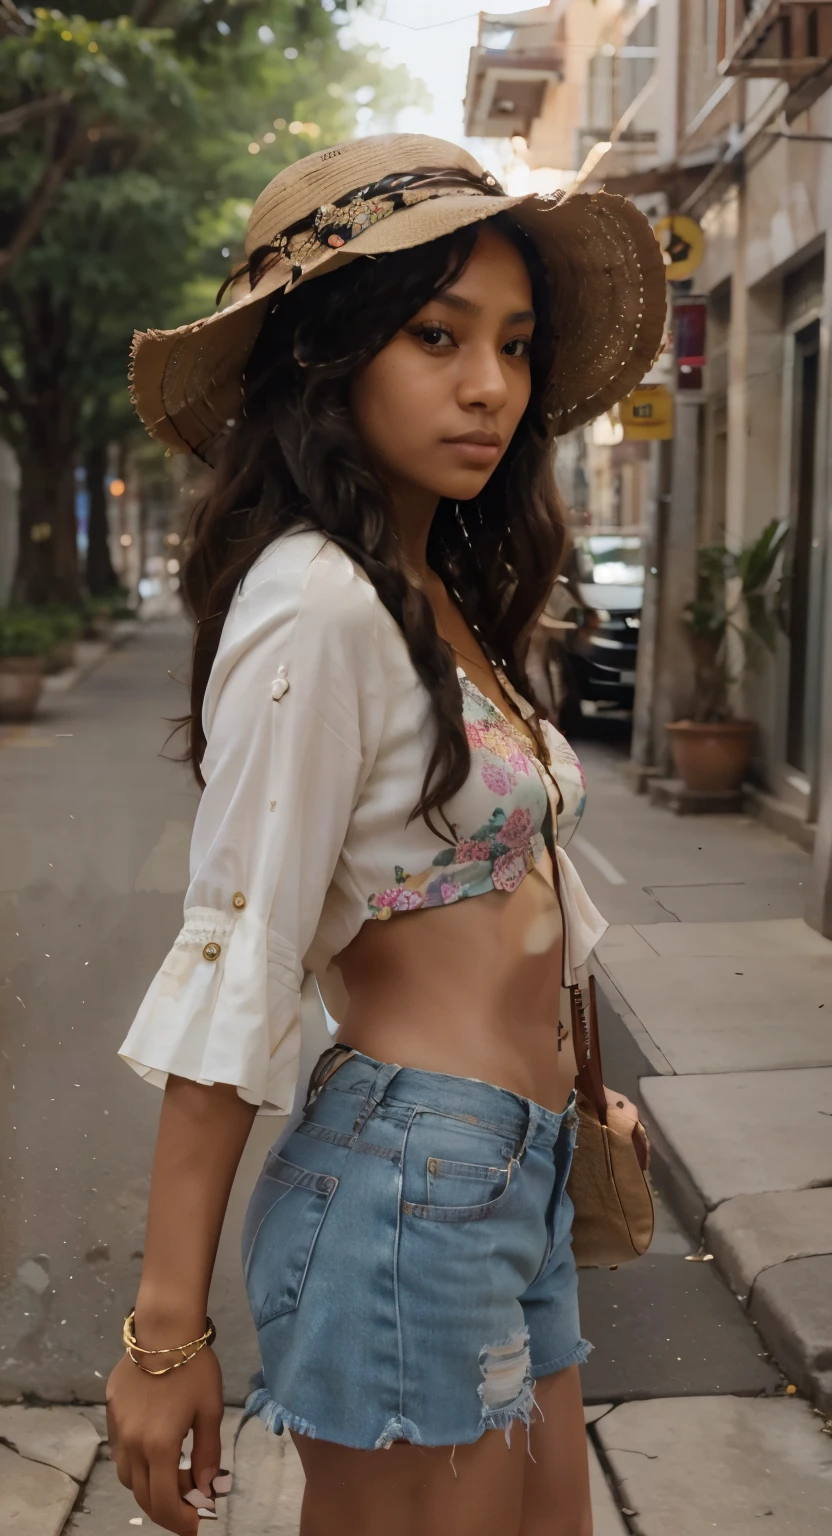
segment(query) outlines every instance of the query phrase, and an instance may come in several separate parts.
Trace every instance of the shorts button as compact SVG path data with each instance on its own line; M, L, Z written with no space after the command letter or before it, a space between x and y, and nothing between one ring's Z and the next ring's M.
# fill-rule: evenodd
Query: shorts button
M430 1158L428 1161L428 1171L432 1174L436 1174L437 1170L437 1160L434 1158Z
M234 893L232 900L232 906L238 910L242 910L246 905L246 899L244 895L240 890Z
M212 962L218 958L221 952L221 947L218 943L211 941L205 945L202 952L205 959Z

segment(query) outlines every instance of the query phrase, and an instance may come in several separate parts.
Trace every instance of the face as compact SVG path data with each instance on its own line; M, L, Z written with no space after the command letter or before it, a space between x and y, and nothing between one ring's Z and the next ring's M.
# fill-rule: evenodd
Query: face
M352 388L351 407L356 427L381 467L392 492L417 489L434 498L469 500L480 492L505 453L527 405L531 388L529 352L534 325L530 276L519 252L501 234L484 227L465 268L454 284L423 307L357 377Z

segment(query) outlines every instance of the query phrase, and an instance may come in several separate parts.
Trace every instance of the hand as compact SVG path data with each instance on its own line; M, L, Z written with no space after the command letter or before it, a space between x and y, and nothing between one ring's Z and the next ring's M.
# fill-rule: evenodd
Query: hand
M220 1470L220 1427L223 1411L222 1380L219 1364L211 1347L204 1347L188 1364L157 1378L139 1368L125 1355L112 1370L107 1387L108 1436L120 1483L131 1489L140 1508L158 1525L180 1536L191 1536L201 1528L197 1510L185 1497L199 1498L201 1508L214 1512L212 1480ZM178 1471L183 1440L193 1428L191 1471Z

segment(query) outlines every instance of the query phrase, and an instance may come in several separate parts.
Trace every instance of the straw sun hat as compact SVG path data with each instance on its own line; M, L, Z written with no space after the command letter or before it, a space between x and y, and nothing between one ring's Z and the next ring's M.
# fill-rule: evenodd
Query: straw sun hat
M212 315L171 331L136 332L131 353L131 391L135 408L150 433L175 450L191 451L210 461L219 438L240 412L242 373L266 314L281 293L355 258L415 247L506 210L534 241L550 273L556 310L558 291L570 297L559 323L557 433L565 432L604 412L634 388L652 364L662 341L666 305L663 255L646 219L627 198L604 193L508 196L465 150L448 142L411 133L366 137L311 154L278 174L258 197L249 219L245 245L247 265L233 283L230 303Z

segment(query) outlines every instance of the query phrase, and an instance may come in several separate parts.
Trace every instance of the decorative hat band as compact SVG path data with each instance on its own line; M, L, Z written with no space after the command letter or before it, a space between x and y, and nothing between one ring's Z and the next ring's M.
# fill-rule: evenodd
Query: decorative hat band
M252 290L267 267L275 261L287 261L292 263L291 282L297 282L303 274L304 262L321 252L340 249L370 227L403 208L451 193L499 197L505 195L500 185L490 173L477 177L461 168L392 173L375 182L350 191L330 203L324 204L274 236L268 244L257 247L247 262L227 279L216 296L218 305L229 285L248 274Z

